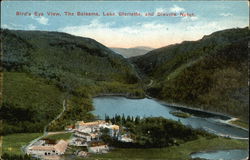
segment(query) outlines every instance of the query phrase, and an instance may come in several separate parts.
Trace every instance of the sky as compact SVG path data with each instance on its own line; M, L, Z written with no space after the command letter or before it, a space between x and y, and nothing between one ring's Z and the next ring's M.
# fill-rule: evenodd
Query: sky
M240 28L249 26L249 4L245 1L156 1L69 1L3 1L1 4L1 28L5 28L17 30L37 30L65 32L74 35L92 38L108 47L131 48L131 47L144 46L155 48L166 46L172 44L201 39L204 36L220 30L240 27ZM77 12L98 13L100 16L77 16ZM138 12L142 16L118 16L119 12L132 13ZM176 13L176 16L157 16L157 13L171 14ZM54 16L48 15L48 12L59 13L60 16ZM113 12L116 16L103 16L109 12ZM75 14L70 17L63 12L70 12ZM25 15L16 15L17 12L27 13ZM192 15L190 16L180 16L181 13ZM154 15L146 16L147 13L154 13Z

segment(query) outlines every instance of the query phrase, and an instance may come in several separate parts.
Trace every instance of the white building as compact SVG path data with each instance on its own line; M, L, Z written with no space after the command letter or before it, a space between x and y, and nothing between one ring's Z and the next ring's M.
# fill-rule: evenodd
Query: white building
M90 122L86 122L86 123L83 121L78 121L76 124L76 130L80 132L89 133L91 133L96 132L100 130L100 126L101 124L105 124L107 122L103 121L100 121L100 120L98 121Z
M81 137L82 138L87 142L89 142L93 140L99 140L100 134L98 132L94 133L88 133L76 131L74 135L77 137Z
M104 144L105 143L96 142L91 144L90 145L89 147L88 145L88 152L92 153L96 153L94 154L99 153L106 153L110 150L109 149L108 145Z
M75 138L75 137L71 139L70 144L70 145L77 146L88 146L86 139L80 138Z
M78 121L75 126L76 126L75 135L76 136L80 137L85 138L88 142L92 140L98 140L99 138L101 133L100 130L105 128L109 129L109 135L112 137L118 137L119 133L119 131L120 127L117 125L113 125L104 121L100 121L88 122L86 123L82 121Z
M54 145L47 145L43 143L44 144L38 145L34 145L28 148L27 154L33 155L36 156L42 156L59 155L63 155L65 152L67 148L68 144L69 143L63 140L60 140L59 142Z
M124 142L133 142L133 139L129 136L126 134L119 136L118 140Z

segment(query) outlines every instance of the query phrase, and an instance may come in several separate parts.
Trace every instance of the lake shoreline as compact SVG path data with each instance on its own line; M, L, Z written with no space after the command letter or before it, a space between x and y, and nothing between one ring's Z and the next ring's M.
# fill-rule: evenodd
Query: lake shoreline
M190 156L191 158L192 156L192 155L196 154L200 154L211 153L222 151L226 151L239 150L248 150L249 152L249 149L245 148L236 148L234 149L216 149L218 150L215 149L211 150L207 150L195 152L193 152L189 154ZM241 160L247 160L248 156L243 159Z
M163 105L167 105L167 106L176 108L185 109L193 111L201 112L213 115L227 118L227 120L230 120L236 117L233 117L224 113L211 111L198 108L191 107L186 105L176 103L172 103L165 101L154 98L150 98L153 99L159 102Z
M93 98L110 96L119 97L124 97L130 99L143 99L148 97L146 96L134 96L128 93L101 93L97 94L91 97Z
M188 110L201 112L213 115L220 116L228 118L227 120L221 120L221 122L234 127L245 130L246 131L250 131L246 128L242 127L238 125L233 124L230 122L235 121L239 119L235 117L233 117L224 113L216 112L205 110L198 108L191 107L175 103L169 103L165 101L160 100L153 98L151 98L159 102L163 105L166 105L170 107L179 108L186 109Z
M202 112L218 116L226 117L227 119L227 121L231 121L235 119L236 118L224 113L211 111L207 110L205 110L198 108L192 107L185 105L176 103L172 103L162 100L146 95L142 97L137 96L133 96L128 93L100 93L102 94L98 94L92 97L93 98L101 97L106 96L111 96L124 97L130 99L142 99L146 98L155 100L155 101L159 102L163 105L166 105L170 107L180 108L187 109L189 110Z
M239 128L244 130L249 131L249 129L247 128L242 127L238 125L231 123L234 121L240 120L237 118L233 118L225 121L223 121L223 122L231 126Z
M171 107L174 108L184 109L186 110L198 112L220 117L221 122L231 126L236 127L240 129L242 129L246 131L250 131L249 130L240 126L230 123L231 122L238 119L238 118L232 116L224 113L211 111L207 110L199 109L201 108L196 108L181 104L176 103L172 103L162 100L153 97L147 96L149 95L141 96L133 96L128 93L101 93L94 96L92 96L92 98L103 97L113 97L111 96L118 97L124 97L130 99L142 99L146 98L148 99L152 99L156 101L165 106ZM222 118L223 117L225 118Z

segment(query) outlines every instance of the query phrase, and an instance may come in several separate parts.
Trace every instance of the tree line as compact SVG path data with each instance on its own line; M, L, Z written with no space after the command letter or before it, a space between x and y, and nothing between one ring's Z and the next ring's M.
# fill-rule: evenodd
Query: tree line
M121 115L116 115L111 118L106 115L104 120L113 124L121 125L120 126L122 134L127 134L135 141L131 142L122 142L117 140L119 139L114 139L106 134L103 134L102 139L106 142L117 147L123 147L127 148L136 147L143 148L162 147L166 147L170 146L179 145L184 142L194 140L201 136L209 138L215 137L215 135L210 134L203 130L199 129L194 129L190 127L185 126L179 122L174 121L166 119L162 117L156 117L140 118L139 116L135 117L129 116L125 117L124 115L120 116Z

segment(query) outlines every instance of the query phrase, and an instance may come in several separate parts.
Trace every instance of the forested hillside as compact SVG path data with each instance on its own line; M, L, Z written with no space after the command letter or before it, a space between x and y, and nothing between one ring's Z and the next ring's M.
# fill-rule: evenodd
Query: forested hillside
M73 36L68 34L56 32L1 30L1 39L3 54L2 64L4 71L4 79L3 88L4 96L0 114L4 121L4 133L21 132L31 132L42 131L44 125L56 117L63 110L63 101L67 100L66 110L61 118L54 123L50 129L61 129L66 125L78 120L89 120L93 119L93 114L87 113L93 109L90 97L103 93L123 93L129 96L135 96L139 97L144 95L140 85L138 76L126 59L119 55L92 39ZM60 125L55 124L60 123Z
M226 113L247 120L249 111L248 104L249 104L248 71L248 51L249 53L248 42L250 39L250 32L248 28L238 29L230 29L216 32L208 36L204 36L201 40L195 41L188 41L154 50L142 56L134 57L130 59L141 73L145 80L145 83L153 82L147 88L147 92L152 96L170 102L183 104L208 110Z
M1 30L1 40L3 53L2 64L4 70L3 97L3 102L1 108L0 115L4 122L3 134L18 132L41 132L46 124L55 118L59 113L63 111L63 102L66 102L65 109L61 117L52 123L48 128L51 130L61 130L65 126L73 123L78 120L93 120L95 117L89 112L93 109L91 97L99 94L116 93L134 97L144 97L144 92L141 85L141 78L144 84L144 88L150 96L155 97L168 102L178 103L208 110L227 113L247 121L249 111L248 106L249 102L248 73L248 54L249 50L247 42L250 40L250 31L246 28L241 29L232 29L216 32L197 41L190 41L165 47L151 51L146 55L130 58L129 61L92 39L73 36L68 34L56 32ZM133 66L140 72L140 79ZM129 64L130 60L134 65Z
M90 85L95 81L118 81L122 83L133 84L137 83L137 76L128 62L121 56L114 53L114 52L92 39L72 36L64 33L35 31L12 31L4 30L2 35L3 41L3 66L6 71L17 71L28 72L56 82L60 87L72 90L79 86L86 85ZM68 86L69 83L74 84L74 86Z

